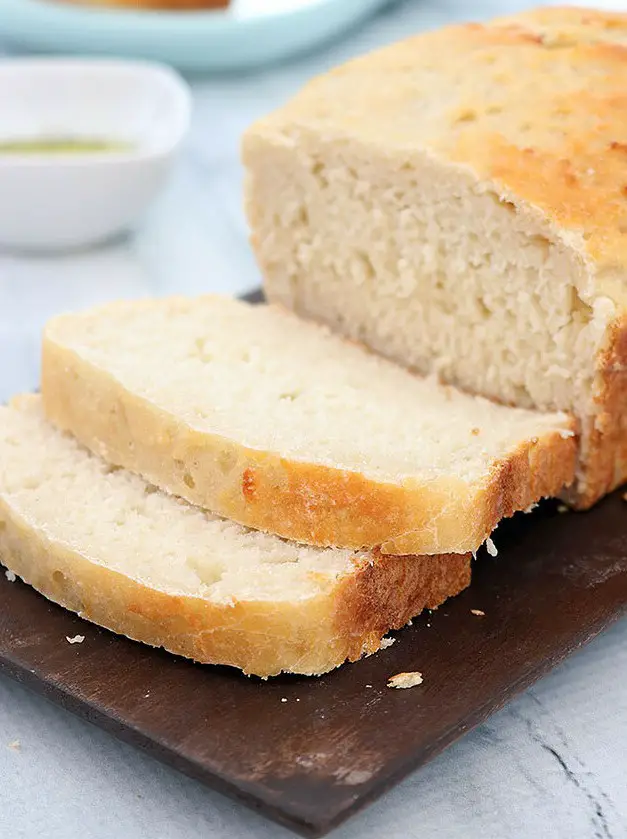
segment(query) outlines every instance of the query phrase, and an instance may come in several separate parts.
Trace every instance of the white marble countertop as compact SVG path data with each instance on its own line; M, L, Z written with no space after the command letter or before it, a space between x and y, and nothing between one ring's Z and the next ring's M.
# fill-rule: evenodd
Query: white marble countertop
M192 133L169 188L134 235L95 251L54 258L0 256L0 398L37 386L40 327L49 314L111 298L209 291L241 292L258 284L258 274L248 247L240 201L239 134L248 123L277 104L312 74L374 45L454 19L489 16L528 5L500 0L410 0L394 4L366 26L320 52L285 66L238 77L193 80L196 109ZM484 725L333 834L339 839L407 839L426 836L436 839L536 839L626 839L627 830L627 621L622 621ZM128 747L9 681L0 677L0 837L15 839L228 839L286 837L291 834Z

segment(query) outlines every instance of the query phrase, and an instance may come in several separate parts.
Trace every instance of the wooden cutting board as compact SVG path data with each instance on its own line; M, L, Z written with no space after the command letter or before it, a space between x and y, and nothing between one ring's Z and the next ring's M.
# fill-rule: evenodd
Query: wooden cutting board
M200 666L103 631L52 604L20 582L10 582L0 572L0 670L62 706L171 765L306 835L323 835L468 731L627 611L627 504L618 492L587 514L559 513L553 502L501 525L494 536L500 555L478 557L471 589L399 633L392 648L318 679L283 677L263 682L224 668ZM424 673L424 684L406 691L386 688L387 677L409 669ZM65 638L84 634L84 643L70 645Z
M225 668L201 666L103 631L50 603L21 582L11 582L0 571L0 670L64 707L186 773L303 834L318 837L333 828L482 721L627 611L627 504L619 491L586 514L560 513L554 501L502 524L495 533L498 557L483 555L476 561L471 589L397 634L393 647L319 679L283 677L264 682ZM398 672L421 670L425 683L409 690L388 689L387 679ZM70 645L65 638L84 634L84 643Z

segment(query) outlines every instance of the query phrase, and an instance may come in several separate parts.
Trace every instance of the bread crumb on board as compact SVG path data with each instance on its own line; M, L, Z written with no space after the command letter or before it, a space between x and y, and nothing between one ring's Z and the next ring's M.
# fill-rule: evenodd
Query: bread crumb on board
M17 739L7 744L7 748L17 752L21 751L21 742Z
M421 672L417 671L411 671L409 672L401 672L389 678L387 685L390 688L405 689L417 686L423 683L423 677Z
M562 504L559 504L557 508L558 513L566 513L570 510L569 509L566 505Z
M10 582L15 582L17 578L16 574L12 571L10 569L6 569L5 572L6 579Z
M627 492L626 492L622 494L622 499L625 501L627 501Z
M470 609L471 613L476 616L485 616L485 612L483 610L477 609Z
M79 644L84 642L85 638L85 636L81 635L77 635L72 637L66 636L66 641L70 644Z
M488 537L485 543L488 554L493 557L497 557L498 551L494 542L491 537Z
M396 639L388 637L385 637L381 639L380 645L380 649L383 650L388 648L394 644Z

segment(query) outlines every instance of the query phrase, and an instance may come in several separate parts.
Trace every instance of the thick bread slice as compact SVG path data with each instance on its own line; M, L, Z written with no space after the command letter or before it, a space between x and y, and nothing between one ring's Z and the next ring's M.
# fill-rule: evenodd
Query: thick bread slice
M547 495L555 494L573 478L575 445L571 420L563 414L545 415L502 407L419 377L283 310L212 296L197 298L116 303L84 313L61 316L48 323L44 336L42 389L47 417L107 460L138 473L159 487L245 525L307 543L362 549L380 546L384 554L430 554L475 551L501 519Z
M623 106L627 81L627 15L570 8L545 8L485 24L458 25L414 37L351 62L311 82L284 108L253 126L244 140L249 216L255 248L269 299L283 304L424 373L436 370L445 381L472 392L525 408L569 411L578 417L582 431L575 502L585 508L627 477L627 109Z
M315 549L242 528L164 494L130 473L111 467L45 421L39 397L27 395L0 409L0 562L52 600L109 629L205 663L227 664L264 677L284 671L317 675L380 648L382 636L391 628L398 628L426 607L434 608L470 583L470 556L388 557L331 549Z

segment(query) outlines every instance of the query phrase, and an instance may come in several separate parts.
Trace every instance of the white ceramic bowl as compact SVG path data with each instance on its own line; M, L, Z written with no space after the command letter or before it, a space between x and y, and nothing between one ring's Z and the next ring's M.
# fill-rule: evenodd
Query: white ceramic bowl
M142 62L106 60L10 59L0 62L0 142L41 137L96 138L128 144L128 150L66 154L0 153L0 247L21 249L46 249L75 248L101 241L129 227L156 196L164 182L174 156L188 128L191 106L189 87L172 71L159 65Z

